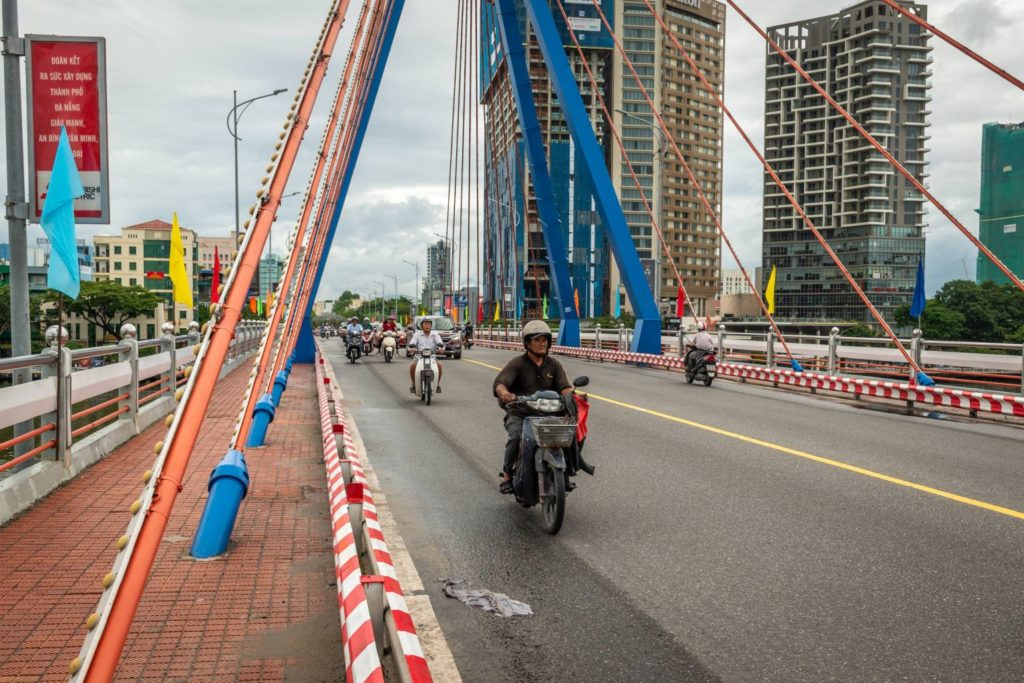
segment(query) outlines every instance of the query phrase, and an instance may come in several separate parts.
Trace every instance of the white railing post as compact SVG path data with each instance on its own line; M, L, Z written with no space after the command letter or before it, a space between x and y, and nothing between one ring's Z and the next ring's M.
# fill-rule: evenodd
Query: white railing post
M66 469L70 466L71 424L72 405L70 376L72 371L71 352L64 346L58 347L57 334L61 334L61 342L65 344L70 337L65 327L53 325L46 329L45 341L51 347L44 352L54 356L54 362L43 367L42 372L43 378L54 377L57 390L56 411L42 415L40 425L51 421L56 427L55 435L56 447L45 451L40 455L40 459L50 458L61 462ZM46 437L40 437L40 443Z
M719 360L724 362L727 357L725 343L727 332L725 324L719 324L718 329L718 334L717 347Z
M677 354L680 358L684 357L685 353L684 348L684 333L682 319L680 319L680 324L678 328L676 333L677 349Z
M922 330L918 329L914 329L912 334L911 345L911 356L917 367L921 367L922 349ZM916 380L916 374L913 366L911 366L908 371L910 381L912 385Z
M620 353L624 350L623 346L624 336L624 324L620 323L618 327L618 332L617 349Z
M601 337L601 326L598 322L595 327L595 333L594 348L599 350L602 348Z
M773 368L775 364L775 349L774 351L775 334L773 329L769 329L766 336L766 359L765 363L768 368Z
M169 357L169 366L166 378L162 383L161 389L166 388L168 393L173 396L177 387L176 341L174 324L167 322L162 327L163 335L161 338L160 352L167 350Z
M839 365L838 350L841 339L838 327L832 327L829 334L828 343L827 370L828 374L833 375L837 375L839 370Z
M123 334L124 330L122 327L122 344L128 344L129 348L127 351L118 351L118 362L128 362L131 375L127 387L128 397L118 402L118 409L128 407L127 411L118 416L118 420L129 420L136 421L139 407L139 394L138 343L134 336L128 337Z

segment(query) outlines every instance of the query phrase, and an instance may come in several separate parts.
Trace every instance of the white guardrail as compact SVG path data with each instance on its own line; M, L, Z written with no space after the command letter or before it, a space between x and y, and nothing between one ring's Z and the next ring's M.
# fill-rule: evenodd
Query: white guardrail
M993 391L1024 394L1024 345L936 340L926 340L917 330L910 339L902 340L915 362L939 384L972 390ZM842 337L834 327L828 337L792 335L786 338L793 355L807 371L817 371L830 376L856 376L884 381L910 377L913 373L903 357L886 339ZM717 347L720 360L762 365L767 368L783 368L789 366L785 350L773 333L730 332L725 323L717 328ZM581 330L581 347L628 352L632 342L632 330L624 327L602 329L598 326ZM514 326L485 326L478 328L477 339L497 341L514 341L518 339L518 328ZM662 336L662 352L681 356L686 334L681 330L674 334Z
M816 391L825 391L904 402L910 407L920 404L937 408L952 408L967 411L974 415L981 412L1024 419L1024 396L986 393L943 387L931 387L806 371L800 372L756 365L724 362L718 363L718 376L746 381L757 381ZM684 358L677 355L656 355L595 348L554 346L552 351L557 354L588 359L637 364L681 370L686 366ZM523 347L517 341L491 340L485 336L476 340L480 345L519 351Z
M137 341L133 325L122 328L123 338L118 344L74 350L53 347L33 356L0 359L0 374L11 373L13 384L0 388L0 431L14 426L14 437L4 443L19 442L0 449L0 525L8 520L174 410L179 386L185 383L195 358L193 346L199 343L199 326L193 323L190 334ZM256 351L262 333L263 321L242 321L231 346L231 353L222 373L227 373ZM55 326L47 336L55 338ZM140 358L140 351L152 354Z

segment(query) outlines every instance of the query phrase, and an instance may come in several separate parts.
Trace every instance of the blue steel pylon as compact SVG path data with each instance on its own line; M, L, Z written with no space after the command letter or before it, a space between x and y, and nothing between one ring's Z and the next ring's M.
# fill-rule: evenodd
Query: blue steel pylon
M325 247L318 264L315 277L295 348L295 361L301 363L314 363L315 347L311 323L311 311L323 274L330 249L339 221L368 124L404 6L405 0L394 0L391 11L386 20L384 37L376 64L374 65L364 107L358 122L358 126L351 153L334 208L326 239Z
M594 185L596 202L609 243L637 317L637 321L631 351L661 355L661 321L658 309L641 264L620 204L604 161L604 154L598 142L563 47L547 0L498 0L506 59L509 55L508 42L521 45L515 12L516 2L523 2L538 39L539 46L572 137L585 162ZM521 95L514 87L518 108L522 108ZM526 100L532 105L532 97L528 88ZM524 138L532 135L524 128ZM533 133L539 138L539 129ZM563 250L559 255L565 258ZM509 34L506 42L505 31Z
M508 66L509 75L532 174L532 180L556 298L557 298L560 323L558 343L563 346L580 347L580 325L577 312L573 303L573 288L569 271L567 247L563 238L561 224L533 97L530 79L514 4L506 0L500 2L499 23L502 47Z

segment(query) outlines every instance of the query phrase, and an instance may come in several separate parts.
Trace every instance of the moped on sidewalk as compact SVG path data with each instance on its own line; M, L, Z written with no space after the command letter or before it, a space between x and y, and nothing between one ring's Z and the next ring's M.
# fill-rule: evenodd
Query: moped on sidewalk
M526 508L540 503L543 515L543 528L550 534L557 534L564 522L566 494L576 487L572 479L580 470L592 476L595 469L582 458L582 448L586 438L589 403L586 394L574 390L589 385L589 377L583 376L573 380L574 391L563 395L553 391L540 391L528 396L519 396L509 405L525 409L528 413L524 420L518 459L513 463L512 482L516 501Z

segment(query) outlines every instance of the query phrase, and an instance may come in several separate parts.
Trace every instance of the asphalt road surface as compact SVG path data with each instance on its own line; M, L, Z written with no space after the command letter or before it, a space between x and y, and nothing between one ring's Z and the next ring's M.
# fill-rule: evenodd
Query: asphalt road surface
M477 347L444 364L443 392L429 408L410 395L405 354L388 366L377 355L349 365L337 339L330 339L326 348L387 497L465 681L966 681L1021 681L1024 670L1024 429L889 414L847 403L722 381L712 387L685 384L678 373L562 358L569 378L588 374L592 399L587 459L598 468L595 477L580 474L561 532L552 538L541 530L539 509L524 509L496 491L505 434L490 383L512 353ZM501 591L532 606L534 617L503 619L444 597L438 578L463 578L469 586Z

